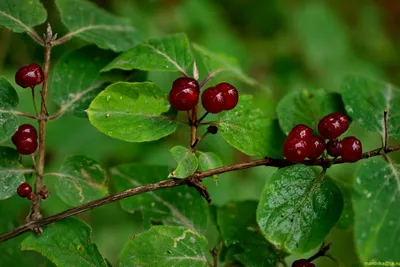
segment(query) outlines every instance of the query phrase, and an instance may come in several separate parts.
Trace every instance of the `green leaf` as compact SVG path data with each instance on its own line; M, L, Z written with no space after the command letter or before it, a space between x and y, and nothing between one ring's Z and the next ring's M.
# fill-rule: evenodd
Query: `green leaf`
M243 95L239 97L239 102L235 109L221 113L220 120L218 125L219 131L225 140L233 146L245 154L252 155L280 157L282 146L284 141L284 137L277 122L267 117L260 109L256 108L252 102L252 96L247 95Z
M205 238L188 229L182 227L162 226L154 226L147 232L140 234L129 240L123 249L119 259L120 265L121 267L136 266L145 266L149 267L166 266L180 266L184 267L189 266L208 266L208 259L207 242Z
M194 60L187 36L185 34L181 33L157 39L152 39L137 45L130 50L120 55L107 65L102 71L108 71L112 69L117 69L130 70L135 69L153 71L178 71L184 73L192 66Z
M296 165L280 169L268 179L260 200L257 212L257 221L262 231L267 239L274 244L278 245L284 250L290 253L305 253L315 248L322 242L329 232L339 219L343 208L343 198L340 190L329 178L322 175L316 176L311 167L300 165Z
M239 261L241 263L245 266L248 267L268 267L281 266L283 265L278 265L280 261L277 255L272 251L268 251L267 252L265 248L254 248L254 249L243 251L245 252L235 255L235 256Z
M19 104L19 99L17 93L10 83L4 78L0 76L0 137L0 142L7 140L9 140L11 136L15 133L19 125L19 122L14 110L14 108Z
M0 0L0 24L16 32L20 32L31 31L31 27L38 25L46 21L47 15L46 11L40 1L41 0Z
M62 164L59 173L49 173L48 176L55 176L57 180L56 186L57 193L64 202L72 206L76 206L98 199L107 195L108 193L106 184L107 180L104 171L97 162L84 156L71 156L66 158Z
M198 166L198 160L194 152L191 151L191 149L188 149L182 146L176 146L169 151L173 154L172 155L173 159L177 162L178 165L174 171L169 174L169 177L181 178L185 178L191 175L197 170Z
M31 173L35 170L26 169L22 169L22 167L19 163L19 153L14 149L8 147L4 147L0 146L0 199L6 199L12 196L16 193L18 186L25 181L24 173Z
M99 8L95 5L85 0L56 0L55 2L60 13L62 23L71 31L68 35L71 37L75 36L88 42L96 44L99 47L103 49L110 49L117 52L129 50L139 39L139 36L136 30L132 27L128 21L117 17Z
M399 205L400 207L400 166L390 161L386 161L381 158L379 159L372 159L367 161L361 165L356 174L356 182L354 186L355 192L353 195L353 204L355 216L354 220L355 242L358 254L362 262L373 261L400 261L400 255L397 250L400 245L399 231L400 227Z
M174 132L177 127L177 123L174 119L163 114L169 110L170 106L166 96L164 92L154 84L149 82L137 83L118 82L109 86L96 97L89 107L88 113L90 122L99 130L109 136L129 142L141 142L157 140Z
M343 196L344 204L343 211L339 220L336 226L337 228L342 229L344 230L353 228L354 224L354 212L353 208L352 199L353 190L351 188L351 190L345 187L340 187Z
M79 267L94 266L100 266L108 267L104 259L101 255L96 246L91 240L91 228L83 222L72 218L68 218L51 224L45 228L43 234L37 236L32 233L22 242L22 250L31 250L36 251L45 256L59 267L66 266L66 267L73 266Z
M208 73L214 76L219 75L228 76L239 80L252 86L258 85L258 82L244 73L240 68L238 63L236 59L227 56L222 54L216 54L197 44L193 44L193 48L201 57Z
M388 113L388 135L396 138L400 138L400 104L399 100L400 96L400 89L390 84L358 76L347 76L342 84L342 94L346 109L350 116L368 130L374 132L378 132L384 135L384 125L383 114L386 109Z
M120 201L122 208L127 211L133 213L137 210L142 210L145 218L157 220L169 225L180 225L200 233L204 232L207 227L209 220L209 213L208 204L194 188L179 187L167 188L142 194L129 198L124 199ZM165 180L169 171L167 166L158 166L135 164L126 164L111 169L112 179L117 191L121 191L140 186Z
M53 71L54 74L51 82L52 94L55 101L60 105L60 109L80 117L86 117L87 115L85 111L88 107L90 103L99 92L103 89L102 85L104 84L100 79L100 69L113 57L114 53L105 51L93 46L86 46L66 54L59 60Z
M277 113L281 127L285 134L288 134L295 125L300 124L304 124L312 128L313 128L316 133L319 120L326 115L335 112L343 112L344 108L340 95L336 93L328 93L323 90L318 90L312 91L304 90L287 94L280 102L277 107Z
M217 168L224 166L223 165L221 158L216 154L212 152L205 152L197 151L196 153L198 160L199 166L199 170L201 171L205 171ZM218 175L213 175L214 180L218 178Z

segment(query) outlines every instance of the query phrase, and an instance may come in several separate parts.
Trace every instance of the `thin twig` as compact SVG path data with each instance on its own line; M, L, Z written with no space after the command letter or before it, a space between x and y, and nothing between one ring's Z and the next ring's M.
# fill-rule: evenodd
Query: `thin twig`
M193 110L192 110L191 127L191 133L190 146L193 150L193 144L195 144L197 137L197 127L198 127L196 123L197 119L198 106L197 104Z
M28 113L19 111L13 111L13 113L17 115L26 117L36 120L38 120L38 117Z
M32 99L33 103L36 116L37 117L38 117L38 113L39 115L36 103L35 94L34 87L32 87L31 90L32 95Z
M73 216L97 207L117 201L132 196L147 192L158 190L164 188L169 188L191 183L190 180L196 179L200 182L205 178L215 175L238 170L246 169L258 166L285 167L293 165L294 164L284 159L275 159L267 157L268 158L259 159L237 164L229 165L194 174L184 179L170 179L129 189L100 199L92 201L82 205L62 212L46 218L41 219L37 221L32 221L0 236L0 243L20 235L32 229L41 227L62 219ZM319 166L323 167L344 163L341 158L331 159L325 159L307 160L302 163L308 166ZM362 154L362 159L366 159L372 157L382 155L382 149L379 148ZM400 145L388 147L387 152L388 153L400 150Z
M37 195L41 190L43 185L42 180L44 171L45 159L45 133L47 118L46 97L47 89L49 78L50 60L51 50L52 46L51 43L54 38L51 28L50 24L48 24L47 31L45 37L45 47L44 70L44 77L41 94L42 95L41 108L39 119L39 146L38 153L36 174L35 185L35 194ZM32 200L31 211L31 220L34 221L40 220L42 216L40 212L40 197L36 197ZM37 227L38 231L40 232L40 227Z
M201 82L199 86L200 88L200 89L210 80L216 75L221 72L225 70L226 69L221 69L217 70L213 72L208 74L206 78Z
M44 46L44 42L43 40L36 31L31 28L27 31L27 32L30 37L37 43L42 46Z
M384 136L383 145L384 151L386 151L388 147L388 127L387 123L388 119L388 112L386 109L384 112Z
M203 115L200 119L197 120L197 124L201 123L201 121L210 113L208 112L207 112L204 114Z

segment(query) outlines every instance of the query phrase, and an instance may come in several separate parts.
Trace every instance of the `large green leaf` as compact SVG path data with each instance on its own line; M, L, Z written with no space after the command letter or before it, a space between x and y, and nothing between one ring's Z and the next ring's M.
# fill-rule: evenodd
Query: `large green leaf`
M305 253L315 248L322 242L329 232L339 219L343 208L343 198L340 190L329 178L322 175L316 176L311 167L300 165L296 165L280 169L268 179L260 200L257 212L257 221L266 238L271 242L279 246L286 251L290 253Z
M35 170L23 169L19 162L19 153L14 149L7 147L0 147L0 199L4 199L8 198L12 196L16 193L18 186L25 181L24 173L31 173Z
M84 0L57 0L55 1L60 14L62 23L70 30L69 36L75 36L89 42L94 43L101 48L106 49L110 49L114 51L125 51L129 49L138 41L139 37L137 31L131 26L129 22L106 12L88 1Z
M242 95L236 108L226 112L221 113L219 124L218 123L219 132L227 142L239 150L246 154L251 155L268 156L277 157L281 156L281 150L284 139L283 133L281 131L277 122L267 117L260 109L256 108L252 102L252 97L248 95Z
M312 128L316 131L319 120L323 117L333 112L344 112L343 104L340 95L336 93L328 93L323 90L317 90L313 91L303 90L304 91L293 92L286 95L280 102L277 107L277 113L280 125L285 134L288 134L295 125L300 124L304 124Z
M66 54L59 60L53 71L54 74L51 81L52 95L54 99L60 106L61 110L72 113L75 115L82 117L86 117L87 115L85 111L88 107L90 103L94 98L102 89L103 82L100 81L100 69L112 58L114 54L100 49L94 46L86 46Z
M22 242L22 250L31 250L36 251L43 255L60 267L68 267L72 266L81 267L91 266L108 267L104 259L101 255L96 246L91 240L91 230L88 225L76 219L68 218L54 223L46 227L42 235L38 236L32 233Z
M186 148L182 146L176 146L170 150L172 154L172 156L177 163L178 164L176 168L173 172L171 172L169 176L171 177L180 178L185 178L191 175L197 170L198 166L198 160L194 152L190 149Z
M19 99L17 93L10 83L4 78L0 77L0 136L0 142L7 140L14 134L17 129L19 124L18 119L15 113L14 108L19 104Z
M238 63L236 59L227 56L222 54L216 54L197 44L193 44L193 49L200 55L203 62L209 74L212 74L213 77L218 75L219 76L234 78L253 86L260 86L255 80L244 73L240 68Z
M371 79L358 76L349 76L342 82L342 94L346 110L351 117L358 122L365 128L370 131L377 132L384 134L384 111L387 110L388 114L388 135L396 138L400 138L400 90L391 84Z
M371 159L362 164L356 174L355 192L353 195L354 219L355 223L354 227L355 231L355 242L358 254L363 262L370 261L400 261L400 255L397 250L400 245L400 218L399 214L400 198L400 166L390 161L386 161L382 159Z
M71 156L66 158L62 164L59 173L49 173L50 176L53 176L57 179L56 186L57 193L64 202L72 206L77 206L105 196L108 192L106 182L107 182L104 171L97 162L84 156Z
M165 224L174 225L180 225L198 232L204 232L207 227L209 219L209 211L207 203L194 188L180 186L173 188L165 188L158 191L154 191L124 199L120 202L123 209L132 213L140 209L144 214L146 220L152 219L161 221ZM111 169L112 179L117 191L121 191L151 183L161 181L167 178L169 170L167 166L158 166L134 164L126 164Z
M274 248L264 237L261 233L256 221L256 216L257 202L253 201L247 201L245 202L231 203L217 209L217 221L224 244L229 247L232 246L239 246L242 248L242 252L234 256L246 266L276 266L279 261L279 257Z
M176 129L177 123L174 119L163 114L169 110L170 106L166 96L155 84L149 82L137 83L118 82L109 86L97 96L91 104L88 111L89 119L92 124L103 133L115 138L130 142L140 142L156 140L173 133Z
M179 71L184 73L193 65L193 57L187 36L184 34L177 34L158 39L152 39L137 45L130 50L120 55L107 65L102 71L108 71L112 69L118 69L129 70L136 69L154 71Z
M35 26L42 23L46 20L47 16L46 11L40 1L41 0L0 0L0 24L16 32L20 32L31 31L31 27Z
M123 249L119 259L120 267L141 266L151 267L166 266L173 266L192 267L209 266L208 262L209 254L207 250L207 242L205 238L190 230L182 227L164 226L154 226L147 232L140 234L129 240Z

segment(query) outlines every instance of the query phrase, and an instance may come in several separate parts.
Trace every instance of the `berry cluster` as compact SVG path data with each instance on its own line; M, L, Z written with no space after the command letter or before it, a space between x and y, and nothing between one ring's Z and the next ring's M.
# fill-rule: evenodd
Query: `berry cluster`
M12 141L16 147L18 152L23 155L29 155L35 152L37 148L38 144L37 141L37 133L36 129L31 125L29 124L24 124L20 126L19 127L17 131L16 131L12 137Z
M19 127L17 131L16 131L12 137L12 141L16 147L18 152L23 155L29 155L35 152L38 146L37 139L37 132L35 128L30 124L24 124L20 126Z
M231 110L238 104L238 93L237 89L228 83L220 83L213 87L209 87L202 93L201 100L203 107L207 112L215 114L225 110ZM172 88L169 94L169 101L173 108L180 111L188 111L194 109L198 103L200 91L200 87L198 83L195 79L187 77L180 77L173 82Z
M354 136L347 137L342 140L337 139L339 136L346 132L349 126L349 120L345 115L336 112L323 117L318 124L318 129L320 136L314 135L311 128L303 124L296 125L291 131L285 141L283 149L283 153L287 160L294 163L300 163L306 159L304 158L316 159L320 157L326 149L328 154L333 157L337 157L341 156L344 162L355 162L362 158L362 146L360 141ZM325 139L330 139L326 144Z
M15 80L18 85L24 88L29 87L33 88L37 85L42 83L44 79L44 74L41 67L37 64L33 63L22 67L16 72L15 76Z
M309 261L305 259L301 259L297 260L292 263L292 267L315 267L315 265Z
M29 198L27 199L31 200L36 196L32 193L32 189L31 185L25 182L25 183L20 184L18 188L17 189L17 193L20 197L25 198ZM39 193L40 197L44 200L48 198L50 194L49 193L45 185Z

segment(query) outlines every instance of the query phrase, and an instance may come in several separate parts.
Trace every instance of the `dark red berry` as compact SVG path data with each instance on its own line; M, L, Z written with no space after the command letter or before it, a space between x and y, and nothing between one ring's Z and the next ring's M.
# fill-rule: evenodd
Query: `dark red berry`
M297 260L292 263L292 267L315 267L315 265L307 260L305 259L299 259L301 260Z
M301 139L305 139L305 140L313 136L313 130L309 127L303 124L299 124L292 128L292 129L288 136L288 138L292 138L296 137Z
M208 133L215 134L218 132L218 128L216 126L212 125L207 128Z
M47 186L42 186L44 187L40 190L39 194L43 200L47 199L49 196L50 195L46 187Z
M321 136L322 136L327 139L334 139L338 137L345 132L346 132L349 126L349 119L344 115L340 113L336 112L337 113L333 113L326 116L321 119L318 125L318 130Z
M341 142L342 146L342 157L344 162L355 162L361 159L362 155L362 145L360 141L355 137L353 136L352 136L344 138Z
M223 96L223 92L214 87L210 87L205 90L202 94L201 98L203 107L207 112L215 114L220 112L224 110L225 105L225 101Z
M34 153L36 150L38 145L37 140L37 132L35 128L31 125L29 124L24 124L19 127L12 137L12 140L20 154L27 155Z
M330 140L329 140L326 146L327 153L331 156L334 157L338 157L342 155L342 144L340 140L336 139L332 139Z
M320 157L323 153L325 149L326 145L325 144L325 140L321 137L316 135L312 135L308 140L308 158L311 159L316 159Z
M230 110L236 107L237 104L239 99L238 92L236 88L230 84L228 83L220 83L215 86L215 88L220 91L221 91L224 99L224 106L223 110Z
M299 163L303 161L308 155L308 145L307 141L296 137L292 138L287 138L284 144L283 151L284 156L286 157L288 161L295 163Z
M30 193L28 197L26 197L30 200L33 200L35 196L33 196L35 195L31 193L31 195Z
M22 67L16 72L15 76L15 80L18 85L24 88L29 87L33 88L37 85L42 83L44 78L44 74L41 67L37 64L33 63Z
M198 102L199 92L199 87L198 83L195 79L187 77L183 77L176 79L173 83L173 85L169 95L169 101L172 106L177 110L184 111L192 110L196 106Z
M21 183L17 189L17 192L19 196L25 198L30 196L32 192L32 187L27 183L22 183L22 185Z

